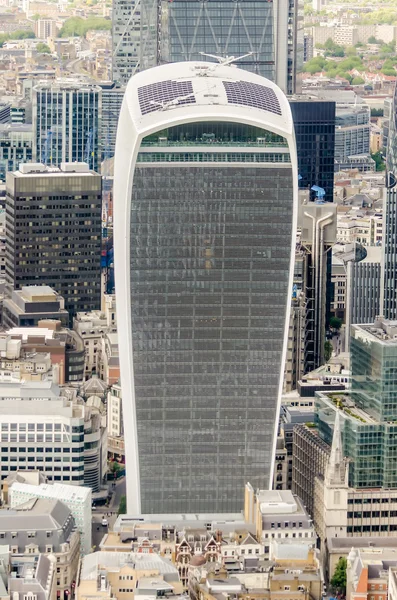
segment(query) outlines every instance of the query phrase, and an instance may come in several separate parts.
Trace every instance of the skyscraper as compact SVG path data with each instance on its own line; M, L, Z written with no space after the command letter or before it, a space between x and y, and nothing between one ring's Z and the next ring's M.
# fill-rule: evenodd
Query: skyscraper
M279 408L287 340L297 216L297 161L293 125L288 100L276 85L259 76L239 69L199 61L150 69L133 77L127 87L120 117L115 158L115 253L117 310L120 335L120 360L126 447L128 512L221 512L241 510L244 481L260 489L271 487Z
M141 4L140 0L116 0L113 2L112 23L112 77L113 81L119 84L127 84L129 79L138 70L140 55L140 42Z
M101 90L99 86L83 83L79 80L59 80L55 84L53 81L43 82L33 88L33 161L59 167L62 162L86 162L92 170L98 171L100 167L101 155Z
M396 245L397 223L397 86L394 92L392 103L390 107L389 122L387 137L386 162L386 189L384 199L383 245L384 249L384 254L382 264L381 289L381 309L383 306L383 315L386 319L397 320L397 250Z
M239 57L245 55L239 62L240 67L261 75L275 82L286 93L294 93L300 90L300 73L302 69L304 40L303 29L303 10L299 0L275 0L268 2L261 0L175 0L171 2L164 0L141 0L141 55L140 66L141 70L160 64L192 60L214 60L214 55L222 57L232 56Z
M63 164L61 170L53 168L49 170L43 165L31 163L21 166L19 171L7 174L6 186L6 286L9 297L12 290L28 285L48 285L65 298L65 306L71 317L79 311L89 311L100 307L101 275L101 177L83 164Z

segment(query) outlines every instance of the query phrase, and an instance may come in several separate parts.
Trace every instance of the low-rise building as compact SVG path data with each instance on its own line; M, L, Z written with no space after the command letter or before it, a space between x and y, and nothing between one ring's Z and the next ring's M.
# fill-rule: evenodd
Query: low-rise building
M79 581L77 587L77 595L80 600L102 600L110 598L117 600L128 600L136 595L156 598L160 596L166 596L172 598L181 594L183 590L176 568L167 560L155 554L116 552L105 552L101 551L87 555L83 558Z
M370 548L364 549L356 548L352 548L347 558L347 577L346 596L352 600L372 600L373 597L377 600L387 600L388 596L389 568L397 566L397 558L395 549L374 549Z
M50 286L41 285L35 286L24 286L19 290L13 290L11 297L4 300L3 305L3 324L5 328L20 327L36 327L40 321L48 319L60 321L63 327L68 327L69 316L68 312L64 307L64 298L53 290Z
M312 519L307 512L300 499L289 490L259 491L255 492L250 484L246 484L245 492L244 516L248 523L253 522L256 528L256 539L264 544L264 554L266 558L270 556L272 540L279 540L286 539L308 541L315 545L316 541L316 535Z
M92 534L91 529L92 525L91 521L92 515L91 504L92 506L92 496L91 489L85 487L55 483L35 485L27 483L21 483L17 481L10 488L9 493L10 507L14 508L34 498L40 498L61 500L69 509L73 516L81 537L81 549L82 553L87 553L91 551L92 541L91 543Z
M55 600L60 597L63 600L67 600L67 595L62 597L57 595L56 582L56 558L51 554L48 555L40 554L37 560L30 560L21 563L14 567L11 575L8 579L8 599L22 598L28 600Z
M117 330L117 322L115 302L115 295L105 295L103 299L101 311L97 310L86 312L78 312L74 319L73 329L83 338L85 350L85 358L84 379L88 379L95 374L100 374L100 366L99 359L101 352L101 340L105 334L116 334Z
M122 393L120 383L115 383L110 389L107 396L107 420L108 442L108 452L111 459L115 459L120 461L124 461L125 457L124 432L123 422L122 401Z
M16 564L25 556L46 554L54 557L56 564L56 576L55 585L57 596L63 599L72 594L72 584L76 580L77 570L80 554L80 535L76 528L74 517L67 505L59 500L33 498L13 509L0 510L0 540L10 547L12 564Z
M14 327L0 334L0 357L9 359L8 364L12 361L17 361L16 365L10 367L10 371L17 371L20 355L24 356L43 353L50 355L52 368L57 367L57 377L60 384L68 382L75 383L83 380L84 372L84 347L81 338L75 331L62 327L60 321L50 320L39 321L38 327Z
M316 551L314 544L310 544L304 541L298 542L294 540L284 540L280 542L276 541L272 543L272 551L273 567L269 578L270 596L270 600L283 600L286 598L293 600L321 600L324 588L324 581L323 572Z

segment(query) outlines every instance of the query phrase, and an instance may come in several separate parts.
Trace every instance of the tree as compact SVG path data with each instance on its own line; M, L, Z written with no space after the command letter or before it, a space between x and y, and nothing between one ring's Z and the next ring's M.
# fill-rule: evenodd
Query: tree
M365 81L362 77L356 76L358 77L354 77L351 83L353 84L351 85L360 85L365 83Z
M14 40L30 39L34 39L36 37L33 31L29 30L17 30L10 34L10 38Z
M40 42L36 46L36 51L39 53L46 54L50 54L51 52L51 51L48 45Z
M87 31L94 30L111 30L111 20L105 18L92 16L85 19L78 17L72 17L66 20L60 32L60 37L73 37L75 36L82 37L86 35Z
M344 557L340 557L335 569L334 575L331 579L331 584L334 589L344 594L346 590L346 579L347 559Z
M383 117L384 115L384 110L381 108L371 108L371 116L374 117Z
M126 496L124 495L122 496L121 497L118 511L118 515L125 514L126 514L127 510L126 501Z
M325 362L328 362L330 359L332 355L333 349L332 343L328 340L325 342L324 349L324 354Z
M334 316L330 318L330 327L334 329L338 330L341 328L342 324L342 319L341 319L338 317Z
M370 36L367 41L368 41L369 44L379 44L382 42L378 40L377 40L375 36Z
M115 473L117 474L122 468L120 464L116 461L112 461L110 465L110 469L111 473Z
M372 158L375 162L376 166L376 170L377 172L381 172L385 170L385 164L384 159L382 153L379 151L375 153L371 153Z

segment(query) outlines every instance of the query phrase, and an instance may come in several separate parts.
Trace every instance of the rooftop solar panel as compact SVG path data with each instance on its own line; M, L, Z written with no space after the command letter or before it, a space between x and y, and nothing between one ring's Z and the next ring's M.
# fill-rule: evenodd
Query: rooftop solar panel
M177 101L177 105L194 104L196 101L193 92L192 81L179 81L167 80L143 86L138 88L138 97L142 116L158 110L164 105L171 101Z
M231 104L248 106L258 108L281 116L281 109L279 101L274 91L269 87L254 83L242 81L235 82L223 81L228 101Z

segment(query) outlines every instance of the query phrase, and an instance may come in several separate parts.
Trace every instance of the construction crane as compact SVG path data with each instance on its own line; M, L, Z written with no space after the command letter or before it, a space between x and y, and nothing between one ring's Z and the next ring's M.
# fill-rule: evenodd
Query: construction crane
M41 156L41 160L42 164L46 165L49 156L50 160L51 161L52 161L51 148L51 141L53 134L53 133L50 129L47 133L46 137L43 144Z
M201 51L200 53L203 57L204 56L216 59L220 65L225 66L229 65L244 58L251 56L255 53L252 51L246 54L237 57L233 56L227 56L225 57L206 53Z

